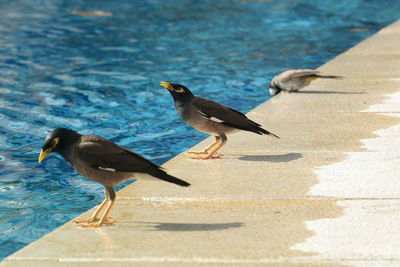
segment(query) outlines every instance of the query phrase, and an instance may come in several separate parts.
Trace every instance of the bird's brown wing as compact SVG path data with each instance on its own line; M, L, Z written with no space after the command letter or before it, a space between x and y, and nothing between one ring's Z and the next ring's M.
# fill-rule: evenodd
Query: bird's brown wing
M286 75L282 75L281 80L283 82L289 81L293 79L299 78L314 77L317 75L318 75L319 71L308 69L304 69L300 70L292 70L285 72L287 73L281 73Z
M190 184L185 181L170 175L161 168L138 154L125 148L121 147L106 139L96 136L90 135L82 136L81 140L76 149L77 160L84 165L91 168L114 172L131 172L144 173L165 181L168 182L183 186L189 186Z
M105 169L122 172L141 172L148 173L154 169L158 169L159 167L143 157L129 150L119 146L108 140L97 136L86 135L82 137L77 149L78 160L91 167L97 169Z
M259 124L247 118L244 114L240 112L220 104L211 100L198 97L194 98L192 103L198 110L203 117L215 122L219 123L238 129L254 132L260 134L263 132Z

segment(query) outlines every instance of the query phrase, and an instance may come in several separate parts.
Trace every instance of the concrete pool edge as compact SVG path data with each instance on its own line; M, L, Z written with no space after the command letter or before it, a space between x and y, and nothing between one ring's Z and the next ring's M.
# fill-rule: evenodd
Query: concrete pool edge
M222 160L200 161L190 160L183 153L163 165L170 172L191 182L193 186L187 189L166 184L147 182L136 183L120 191L117 196L117 205L112 215L120 221L116 226L97 229L81 229L68 223L5 259L0 266L77 266L107 265L111 263L121 266L136 264L143 266L163 265L216 264L244 265L259 264L289 266L366 266L400 262L399 242L389 236L399 236L399 230L392 229L395 221L399 221L400 194L391 175L399 171L396 151L399 145L395 138L399 133L395 127L400 121L396 95L400 90L400 21L392 24L319 68L323 73L346 76L342 81L317 81L298 94L280 94L249 112L249 117L261 123L265 128L283 137L280 141L247 133L239 133L231 136L227 145L222 152L225 156ZM369 183L363 186L363 180L342 179L366 168L370 166L375 167L363 175ZM353 161L365 163L348 172ZM372 173L381 163L387 171ZM380 138L378 146L368 146L375 138ZM212 140L208 139L195 146L201 148ZM369 190L364 190L371 183L376 186ZM358 182L362 187L352 190ZM367 240L362 234L373 236ZM348 160L351 165L340 165ZM347 251L340 250L342 245ZM359 246L363 251L355 250Z

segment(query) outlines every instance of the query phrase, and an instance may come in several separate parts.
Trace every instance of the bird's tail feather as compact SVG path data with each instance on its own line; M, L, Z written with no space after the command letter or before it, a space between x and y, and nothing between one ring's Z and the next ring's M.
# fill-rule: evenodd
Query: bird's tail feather
M185 181L170 175L164 171L160 169L159 170L156 174L153 174L153 176L167 182L173 183L182 186L190 186L190 183L189 183Z
M258 131L261 133L259 134L264 134L272 136L276 138L280 139L280 137L260 127L259 126Z
M266 134L274 137L280 139L280 137L262 128L261 125L249 119L248 120L250 123L251 121L251 126L248 128L241 128L244 130L250 131L260 135Z

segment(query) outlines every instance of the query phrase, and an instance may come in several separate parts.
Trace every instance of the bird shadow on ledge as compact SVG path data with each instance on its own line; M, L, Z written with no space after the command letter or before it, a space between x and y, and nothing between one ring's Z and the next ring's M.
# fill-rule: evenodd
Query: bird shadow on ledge
M146 229L146 231L163 231L180 232L203 231L213 231L224 230L232 228L238 228L244 226L244 223L239 222L225 223L209 223L211 224L203 223L171 223L149 222L134 222L137 224L145 224L143 225Z
M248 155L237 158L240 160L249 161L257 161L276 162L274 163L283 162L287 162L291 161L296 160L303 157L303 154L301 153L286 153L288 154L276 155Z
M366 92L352 92L336 91L311 91L304 90L296 92L296 94L366 94ZM290 94L292 94L291 92Z

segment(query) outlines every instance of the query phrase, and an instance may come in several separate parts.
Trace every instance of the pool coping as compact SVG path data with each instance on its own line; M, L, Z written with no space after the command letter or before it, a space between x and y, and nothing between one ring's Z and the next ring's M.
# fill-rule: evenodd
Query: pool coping
M165 266L218 265L241 265L269 264L275 266L371 266L382 264L400 264L399 242L392 236L399 236L400 229L392 229L400 215L400 190L397 190L395 173L400 171L397 159L399 115L400 67L400 21L397 21L318 68L322 73L345 76L341 81L318 80L300 92L289 94L281 93L249 112L248 116L261 124L268 130L280 136L280 140L248 133L237 133L229 137L228 144L222 150L224 157L220 160L191 160L184 152L163 165L167 171L192 183L192 187L184 188L159 182L140 181L121 190L117 195L117 204L112 213L118 221L115 226L92 229L82 229L69 222L6 258L0 266L107 266L153 266L161 264ZM200 149L213 141L212 137L197 144L193 149ZM364 176L351 181L342 177L354 177L362 171ZM386 166L378 173L372 172L381 166ZM364 178L370 182L363 185ZM375 165L367 172L369 165ZM91 210L79 217L90 214Z

